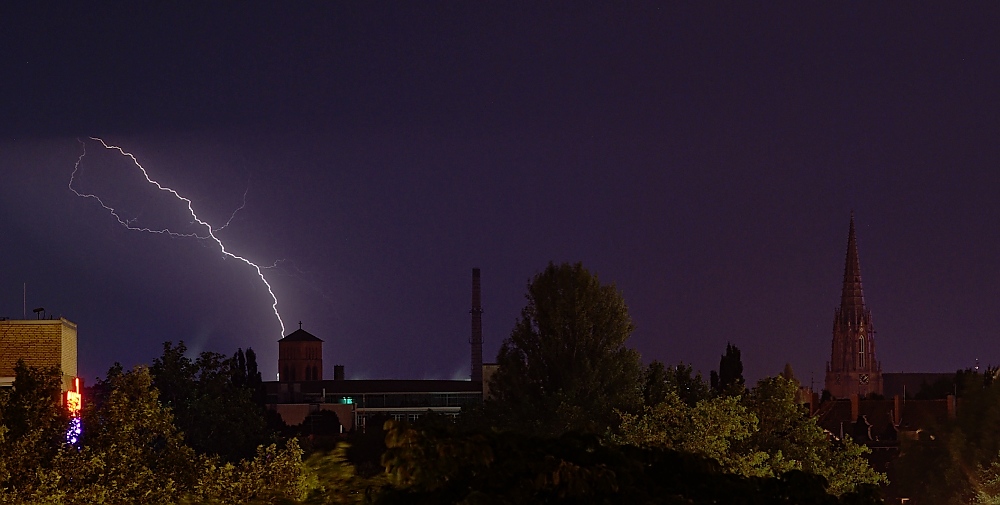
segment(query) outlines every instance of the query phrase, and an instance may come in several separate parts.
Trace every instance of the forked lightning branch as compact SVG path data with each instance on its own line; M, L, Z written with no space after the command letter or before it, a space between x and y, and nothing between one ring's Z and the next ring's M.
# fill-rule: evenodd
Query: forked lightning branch
M128 158L141 173L147 183L153 186L158 190L169 194L186 207L187 212L199 231L184 233L174 231L169 228L151 228L137 225L134 220L123 218L121 213L98 195L78 190L74 184L81 170L81 165L86 155L86 141L79 140L83 150L76 162L68 185L70 190L77 196L94 200L126 229L141 232L167 235L180 238L194 238L213 242L224 256L241 261L251 268L265 285L272 300L272 309L281 329L280 336L284 336L285 328L278 310L278 301L271 285L264 276L263 270L272 267L268 266L263 267L252 261L228 250L216 233L226 227L232 219L221 227L216 227L200 218L193 207L193 202L174 189L163 185L152 178L146 168L141 165L134 155L115 145L110 145L100 138L90 136L90 140L98 142L106 149L116 151L121 155ZM242 209L242 205L234 213Z

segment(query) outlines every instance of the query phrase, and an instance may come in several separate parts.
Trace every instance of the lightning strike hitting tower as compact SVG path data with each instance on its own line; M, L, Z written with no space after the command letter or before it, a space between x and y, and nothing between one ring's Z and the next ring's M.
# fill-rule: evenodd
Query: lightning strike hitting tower
M135 166L142 174L147 183L153 186L158 190L170 194L186 208L192 223L203 229L202 232L179 233L167 228L153 228L133 225L132 220L124 219L114 207L108 205L96 194L81 192L74 188L74 182L81 173L81 165L86 155L86 143L80 140L82 151L76 162L67 187L79 197L96 200L121 225L129 230L157 234L163 234L177 238L195 238L214 242L223 256L238 260L251 267L266 287L272 299L272 309L280 327L280 334L284 337L285 326L278 310L278 300L270 284L264 275L263 270L274 267L262 266L230 251L216 233L227 227L229 222L220 227L216 227L200 218L195 212L193 201L183 196L176 190L163 185L152 178L146 168L141 165L136 157L119 146L110 145L98 137L90 137L90 139L99 142L106 150L113 150L130 159ZM235 211L230 221L236 216ZM237 211L242 210L242 205Z

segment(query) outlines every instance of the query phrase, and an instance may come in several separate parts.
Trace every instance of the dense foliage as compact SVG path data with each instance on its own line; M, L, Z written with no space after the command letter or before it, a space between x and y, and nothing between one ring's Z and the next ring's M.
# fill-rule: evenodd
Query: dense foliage
M5 433L0 458L0 503L100 503L109 504L201 502L226 503L246 503L274 498L298 499L306 496L305 477L300 469L301 453L293 439L283 447L273 445L259 448L256 455L235 465L223 462L218 457L199 455L185 443L169 409L162 404L148 369L141 367L125 372L116 367L100 385L103 389L101 402L86 406L83 414L84 436L78 447L46 435L53 431L64 437L66 423L53 430L46 416L26 417L16 431L0 428ZM25 368L19 369L12 393L6 393L0 404L4 412L63 410L51 396L32 391L36 386L51 393L53 380L58 394L58 371ZM46 438L46 443L28 444Z
M534 277L527 289L527 303L511 334L502 344L497 360L499 368L489 384L493 399L486 407L496 427L532 434L556 436L567 432L602 433L615 423L615 410L636 410L641 404L641 366L638 353L624 345L634 328L623 298L614 285L605 285L579 264L550 265Z
M235 461L254 456L259 445L270 443L273 439L265 421L263 382L257 369L256 358L251 348L245 353L240 349L231 359L214 352L202 352L195 361L186 356L187 349L183 341L175 346L169 341L163 345L163 355L155 360L150 368L154 385L159 392L163 404L171 409L177 426L184 436L185 442L198 453L218 456L228 461Z
M386 504L495 503L633 503L693 505L726 503L739 505L882 504L873 486L862 486L839 497L827 493L825 480L819 476L800 471L790 471L775 477L748 477L724 471L714 460L692 453L653 447L642 448L603 443L597 436L568 434L555 438L539 438L513 432L497 433L459 433L452 431L416 429L390 421L384 463L391 486L383 490L377 502Z
M915 439L903 439L896 479L900 494L911 497L911 502L917 504L960 504L971 503L1000 504L1000 381L996 381L997 369L988 369L984 374L970 369L957 372L954 383L959 395L955 418L920 432Z
M341 435L335 415L318 415L297 428L268 423L262 384L251 349L230 358L210 352L189 359L185 345L168 343L152 366L125 370L117 364L93 388L83 410L83 436L71 445L64 436L70 419L60 400L60 371L18 365L13 389L0 390L0 503L83 504L410 503L878 504L873 485L884 480L864 462L862 446L830 440L795 402L796 383L783 377L764 380L746 392L738 349L730 344L719 368L725 387L712 388L689 366L652 363L643 371L637 353L624 345L633 328L621 294L612 286L602 284L580 265L550 265L528 285L528 303L497 358L501 367L490 384L495 396L479 408L463 412L457 424L449 417L428 414L413 425L388 420L364 433ZM986 384L978 413L988 424L960 427L969 444L961 454L970 461L990 462L1000 443L987 432L1000 416L990 408L992 389ZM1000 464L976 466L979 498L1000 487ZM301 446L294 435L308 435ZM973 443L982 450L971 455Z
M56 455L64 441L69 419L68 411L60 406L61 380L59 370L54 368L40 369L26 366L20 359L15 366L15 389L0 390L0 489L11 490L14 495L27 488L34 482L36 469L46 467ZM0 497L5 496L0 490ZM7 501L0 499L0 503Z
M666 366L662 363L654 360L645 368L643 376L643 401L645 406L652 406L657 405L667 400L670 393L674 394L690 406L694 406L698 401L706 399L712 395L709 385L705 383L700 373L694 373L691 366L680 363L676 365Z
M867 449L848 440L832 441L795 401L796 383L780 377L762 379L745 397L725 395L705 397L692 404L684 401L676 391L670 391L661 403L645 407L641 414L621 413L621 425L614 438L618 443L675 450L697 454L716 460L724 471L748 477L778 477L790 471L804 471L824 478L832 494L839 495L857 490L859 486L884 483L885 477L870 468L863 456Z
M727 342L726 352L720 359L719 371L713 371L710 375L710 381L712 389L718 394L737 395L743 394L745 390L745 381L743 375L743 365L739 348Z

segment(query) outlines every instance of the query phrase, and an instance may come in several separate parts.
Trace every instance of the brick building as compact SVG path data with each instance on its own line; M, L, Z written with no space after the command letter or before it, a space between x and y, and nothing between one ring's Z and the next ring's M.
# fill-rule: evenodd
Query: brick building
M73 389L74 379L77 375L77 325L64 318L54 319L20 320L0 320L0 387L9 387L14 381L14 367L19 359L23 359L27 365L39 367L58 367L62 373L63 391Z
M322 340L301 328L301 321L298 329L278 341L278 375L280 382L319 381L323 379L322 348Z
M300 328L278 341L278 381L264 382L268 407L279 413L288 425L300 424L312 413L331 411L335 413L344 429L364 429L370 419L387 418L413 421L429 411L444 415L457 415L463 407L481 404L488 379L497 366L483 363L482 356L483 339L480 270L476 267L473 271L470 344L471 348L471 380L398 380L394 379L354 380L345 379L344 365L334 365L332 381L324 378L322 359L322 339Z

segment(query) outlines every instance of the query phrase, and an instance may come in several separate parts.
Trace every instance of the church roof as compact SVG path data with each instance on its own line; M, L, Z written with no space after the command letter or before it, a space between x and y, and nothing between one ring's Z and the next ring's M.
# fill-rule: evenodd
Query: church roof
M948 419L948 407L947 400L910 400L902 401L897 405L893 399L881 400L860 399L858 406L859 416L864 416L872 427L871 433L875 435L887 433L893 422L894 409L898 407L900 420L899 428L908 430L929 429L942 424ZM839 437L844 433L850 433L851 426L858 418L852 418L852 409L851 400L832 400L822 405L816 415L817 425Z
M848 243L845 266L844 279L841 302L841 310L843 314L859 315L864 313L864 301L862 287L861 273L855 228L854 217L852 212L850 223Z
M316 341L320 342L324 341L306 331L299 328L299 329L279 340L279 342L304 341Z

